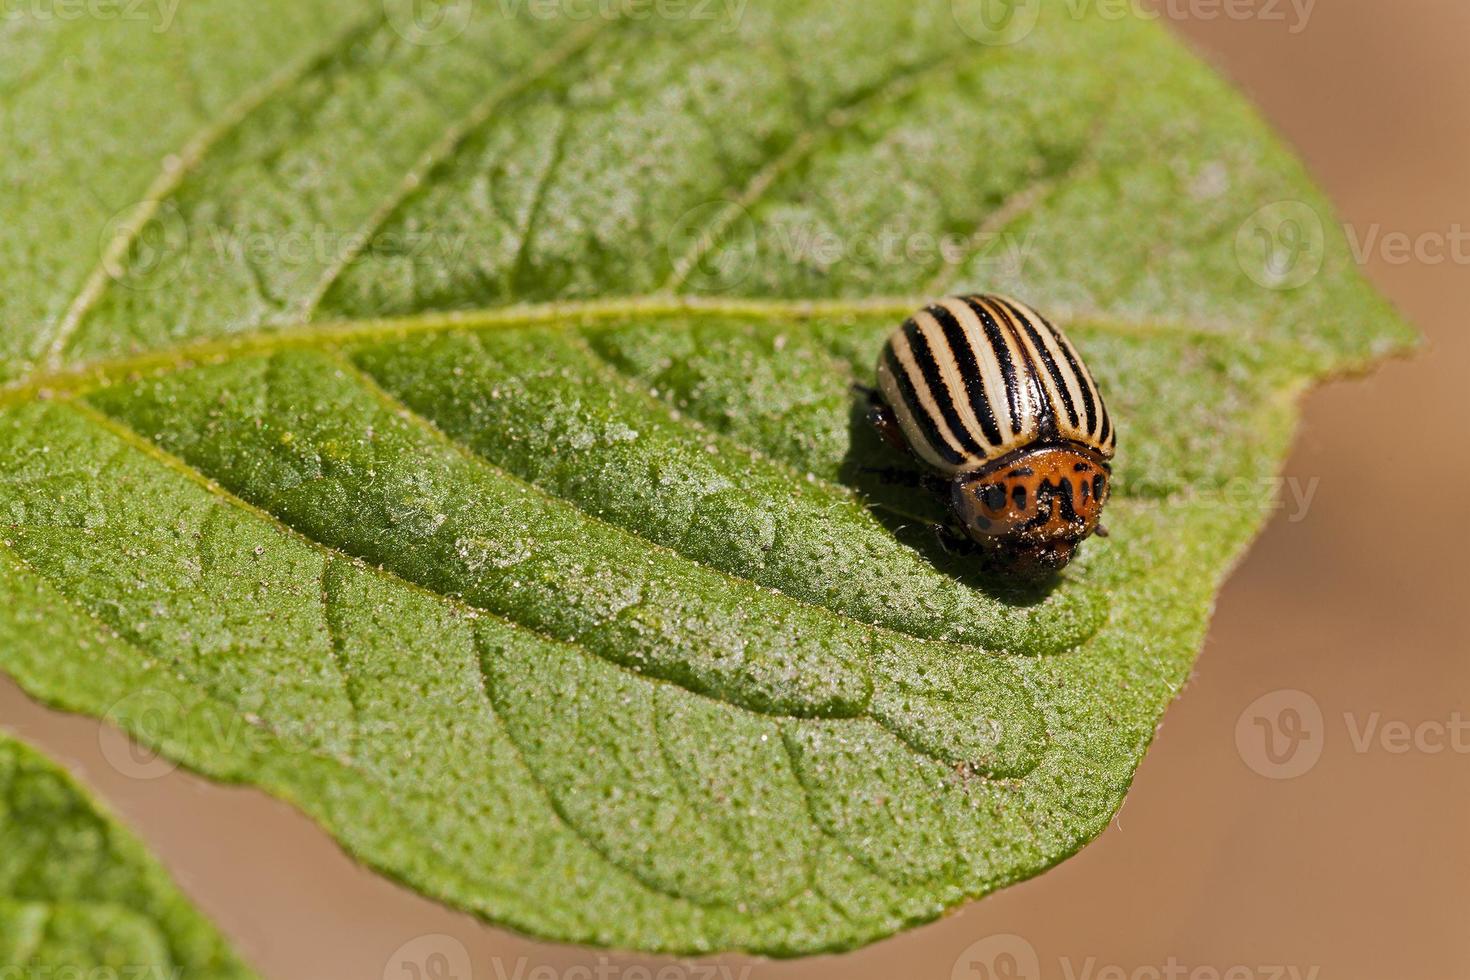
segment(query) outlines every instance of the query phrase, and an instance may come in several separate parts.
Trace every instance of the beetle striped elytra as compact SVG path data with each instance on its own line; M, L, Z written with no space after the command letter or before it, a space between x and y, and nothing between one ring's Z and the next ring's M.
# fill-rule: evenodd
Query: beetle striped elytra
M1079 543L1099 529L1100 514L1108 498L1116 434L1102 395L1078 352L1062 332L1027 305L1000 296L974 295L943 299L916 313L891 334L878 361L878 390L870 392L872 420L887 440L908 452L945 481L955 528L944 529L952 541L974 545L990 562L1027 577L1057 572L1071 560Z

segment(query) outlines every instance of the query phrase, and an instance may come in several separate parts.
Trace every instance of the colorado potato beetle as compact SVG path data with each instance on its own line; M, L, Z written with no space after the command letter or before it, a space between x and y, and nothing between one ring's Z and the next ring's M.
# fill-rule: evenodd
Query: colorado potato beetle
M954 526L940 529L948 544L977 548L991 564L1031 578L1062 570L1083 540L1099 529L1100 515L1110 493L1111 462L1116 446L1114 426L1092 375L1067 337L1037 312L1015 300L989 294L946 298L916 313L891 334L878 360L878 390L869 392L871 420L888 442L914 455L936 478L947 498Z

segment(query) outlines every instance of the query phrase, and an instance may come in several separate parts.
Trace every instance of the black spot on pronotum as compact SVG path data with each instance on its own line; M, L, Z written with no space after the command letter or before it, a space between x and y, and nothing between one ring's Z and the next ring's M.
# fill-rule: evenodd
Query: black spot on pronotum
M1012 490L1012 499L1015 505L1018 510L1024 511L1026 507L1027 497L1027 492L1024 485L1016 485Z
M981 489L980 494L981 501L986 509L994 511L1002 509L1005 505L1006 499L1006 494L1004 486L1000 484L988 484Z
M1093 495L1096 499L1101 500L1103 495L1105 481L1103 476L1100 472L1093 477L1092 484Z
M1037 513L1023 527L1027 529L1043 527L1052 520L1054 515L1069 524L1080 523L1081 519L1074 508L1074 491L1070 480L1064 478L1058 482L1044 481L1038 486L1036 491Z

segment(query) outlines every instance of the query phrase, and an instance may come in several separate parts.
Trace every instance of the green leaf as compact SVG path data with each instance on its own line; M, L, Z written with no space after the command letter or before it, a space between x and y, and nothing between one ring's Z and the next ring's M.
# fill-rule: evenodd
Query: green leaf
M0 731L0 973L16 976L58 975L217 978L251 976L210 925L193 908L141 844L94 803L60 768Z
M0 259L14 273L0 299L0 665L42 701L107 717L163 753L215 778L252 783L302 807L364 861L442 901L546 938L669 951L740 949L787 955L858 946L1055 864L1105 828L1200 644L1215 587L1263 521L1304 385L1408 346L1413 335L1363 282L1321 196L1243 102L1153 25L1050 0L993 36L964 1L865 3L860 19L817 3L690 4L683 15L543 17L544 7L446 5L441 21L414 21L409 0L184 4L173 23L14 22L0 79L9 219L0 224ZM1121 437L1109 539L1092 541L1052 593L1029 593L936 552L921 522L935 507L864 425L849 384L868 381L885 332L929 297L962 289L1012 291L1065 324L1106 391Z

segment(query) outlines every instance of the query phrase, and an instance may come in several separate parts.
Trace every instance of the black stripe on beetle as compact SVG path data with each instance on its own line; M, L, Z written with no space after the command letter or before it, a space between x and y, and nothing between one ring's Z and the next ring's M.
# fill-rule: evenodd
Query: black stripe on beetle
M976 297L977 301L986 307L996 322L1002 326L1018 354L1017 393L1028 399L1028 407L1037 432L1043 438L1053 439L1058 437L1057 406L1042 375L1042 367L1035 352L1025 338L1023 329L1011 313L994 297ZM1026 419L1023 413L1023 431Z
M1079 422L1078 415L1072 399L1068 375L1060 370L1049 346L1034 322L1007 300L999 300L1004 309L1010 314L1019 327L1024 330L1047 373L1047 377L1051 382L1060 398L1072 427L1077 427Z
M956 396L944 379L945 370L953 364L954 352L942 342L938 350L932 349L927 333L911 318L902 327L905 340L931 399L938 408L948 431L953 434L960 450L972 454L982 454L984 449L960 418Z
M1093 383L1090 377L1080 366L1080 359L1076 354L1069 341L1057 331L1055 327L1043 318L1042 322L1058 341L1061 350L1072 376L1077 379L1083 401L1087 424L1086 432L1094 436L1099 435L1097 411L1093 393Z
M984 384L976 354L963 327L953 313L945 307L936 305L928 308L928 312L940 326L948 347L948 351L963 382L967 399L981 427L983 436L988 446L995 446L1001 443L1001 432L996 417L995 409L984 389Z
M989 310L974 297L969 297L965 301L980 321L989 347L989 354L994 357L1003 378L1011 423L1011 435L1018 435L1022 432L1019 384L1015 365L1012 359L1009 345L998 323Z
M880 380L880 390L884 390L884 401L889 407L900 403L906 408L906 413L895 413L902 434L912 449L922 444L949 465L960 465L965 459L940 434L933 417L923 406L912 380L894 352L891 344L884 350L886 374ZM890 393L888 383L891 378L893 387ZM913 419L913 424L907 424L907 419Z

